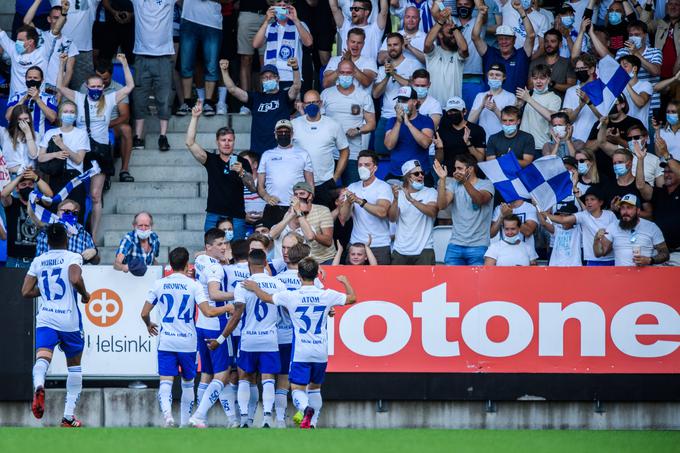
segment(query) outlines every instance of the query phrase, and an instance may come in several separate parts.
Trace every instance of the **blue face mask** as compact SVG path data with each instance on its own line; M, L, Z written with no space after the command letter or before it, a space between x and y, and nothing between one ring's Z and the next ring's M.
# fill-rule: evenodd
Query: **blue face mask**
M616 176L620 177L626 174L628 171L626 167L626 164L622 163L618 163L613 165L613 169Z
M635 47L639 49L642 45L642 37L636 36L629 36L629 41L634 44Z
M621 23L622 21L622 14L617 11L613 11L608 13L608 20L611 25L617 25Z
M561 21L564 26L568 28L571 28L573 25L575 20L574 16L565 16L561 18Z
M93 88L88 88L88 96L94 101L98 101L101 97L103 93L103 89Z
M65 212L61 215L60 219L62 223L70 225L75 225L77 222L77 217L74 213L70 212Z
M491 90L495 90L494 91L499 89L502 87L503 81L501 80L493 79L489 79L488 82L488 84Z
M407 103L399 103L402 108L405 115L409 115L410 112L409 107Z
M413 87L414 91L416 92L417 96L419 99L423 99L427 97L428 93L428 88L426 87Z
M316 117L320 110L320 107L316 104L309 104L304 107L304 113L310 117Z
M521 0L521 5L525 10L531 7L532 3L532 0Z
M517 131L517 127L519 127L515 124L513 125L502 125L502 127L503 131L506 136L512 135Z
M287 19L287 15L288 11L287 8L283 7L275 7L275 16L277 21L282 21Z
M667 121L669 125L673 126L677 124L678 124L679 118L678 114L676 113L670 114L672 113L667 113Z
M18 39L15 43L15 47L16 53L21 54L23 54L25 51L25 46L23 41L18 41Z
M337 81L338 81L338 85L342 87L343 89L347 89L352 85L354 80L353 76L349 75L339 75Z
M587 173L589 169L589 167L587 163L585 162L581 162L583 163L578 163L577 168L578 173L581 175L583 175Z
M64 125L69 126L74 124L76 120L76 114L72 113L62 113L60 118L63 126Z
M234 231L232 230L226 230L225 233L225 237L228 242L232 241L234 237Z
M262 83L263 91L266 92L270 92L274 91L278 89L278 82L274 79L270 79L268 80L264 80Z
M411 184L412 188L418 191L422 190L424 188L424 184L423 182L413 181Z

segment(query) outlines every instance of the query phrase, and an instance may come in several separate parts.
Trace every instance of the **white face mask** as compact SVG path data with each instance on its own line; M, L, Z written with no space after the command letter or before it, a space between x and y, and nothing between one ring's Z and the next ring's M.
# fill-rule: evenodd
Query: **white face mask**
M138 239L142 240L146 240L151 236L152 232L152 230L143 230L137 229L136 228L135 233Z
M371 176L371 172L368 168L364 167L359 167L358 170L359 178L363 181L364 181L368 180Z
M558 126L553 126L553 130L556 136L560 138L564 138L566 135L566 126L562 125L556 125Z

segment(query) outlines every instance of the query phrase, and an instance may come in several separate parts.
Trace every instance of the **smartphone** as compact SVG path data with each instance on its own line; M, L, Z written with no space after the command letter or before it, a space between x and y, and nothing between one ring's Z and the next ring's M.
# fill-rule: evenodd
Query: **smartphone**
M229 167L230 167L235 164L238 163L238 157L234 154L233 153L230 157L229 163Z

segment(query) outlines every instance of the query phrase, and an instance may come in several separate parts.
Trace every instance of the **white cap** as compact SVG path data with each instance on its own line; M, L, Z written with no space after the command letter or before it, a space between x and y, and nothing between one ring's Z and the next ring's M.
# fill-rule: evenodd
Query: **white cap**
M417 99L417 95L413 89L409 86L402 86L398 91L396 96L393 99L395 100L399 98Z
M406 175L412 171L416 168L421 166L420 162L417 160L409 160L404 163L401 168L402 175Z
M275 130L277 130L280 128L287 128L292 131L293 127L291 121L286 119L282 119L278 121L277 122L275 126Z
M636 195L632 194L625 194L620 200L620 204L628 204L637 207L639 207L638 203L638 199Z
M503 36L515 36L515 33L511 27L507 25L501 25L497 27L495 34L498 36L502 35Z
M457 96L453 96L447 100L444 110L446 111L453 110L458 110L462 112L466 107L465 103L463 99Z

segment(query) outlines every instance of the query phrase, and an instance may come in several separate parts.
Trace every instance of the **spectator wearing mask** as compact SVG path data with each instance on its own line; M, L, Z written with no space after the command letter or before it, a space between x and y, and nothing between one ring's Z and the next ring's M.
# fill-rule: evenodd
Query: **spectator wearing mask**
M528 82L528 87L533 88L534 69L539 66L548 66L550 73L548 88L560 96L563 97L568 89L576 84L576 78L570 61L567 57L560 55L559 48L559 44L563 34L554 29L550 29L545 34L543 44L543 51L544 55L532 60L529 70L530 76Z
M521 123L521 117L520 110L514 106L510 105L503 108L501 113L502 131L490 136L487 143L486 155L487 159L494 159L510 152L514 153L521 167L525 167L531 163L534 159L534 153L535 147L533 135L518 129Z
M553 21L549 20L545 15L538 11L538 7L534 8L534 0L521 0L518 2L523 10L522 12L517 8L514 2L510 0L500 1L500 14L496 14L496 22L510 27L515 34L516 38L514 45L516 49L521 49L527 38L527 30L524 24L524 15L528 18L535 33L535 38L532 44L532 52L536 52L543 46L543 37L546 31L550 28Z
M15 94L7 103L7 110L5 114L6 119L10 120L14 107L21 105L27 106L33 119L33 125L36 131L40 136L44 135L46 128L45 120L47 120L47 127L57 119L57 100L54 96L43 91L43 71L37 66L33 66L26 71L26 84L27 90Z
M642 143L642 135L639 139L633 138L637 136L628 135L631 140L631 146L634 157L633 165L635 166L634 176L635 174L636 187L639 191L643 201L650 201L653 195L654 189L664 187L665 181L663 169L659 164L659 159L654 155L650 155L647 150L647 143ZM646 167L649 162L653 166L652 171L648 172ZM635 134L634 130L631 134Z
M574 64L575 72L578 84L569 88L565 95L562 107L565 111L574 127L573 138L579 140L585 141L588 137L592 127L596 124L601 115L586 93L580 88L584 85L597 79L597 60L590 53L577 56Z
M420 115L427 116L432 120L434 126L433 131L437 131L442 115L442 104L436 99L430 95L429 91L432 86L429 72L424 69L415 70L411 77L411 86L417 95L417 103L416 107ZM435 147L432 141L428 149L431 163L435 153Z
M624 43L628 40L628 24L638 19L635 12L628 0L624 1L615 0L609 5L604 25L604 30L609 38L609 50L613 55L620 49L624 47ZM591 8L589 3L589 7L586 11L585 16L592 17L587 11Z
M532 203L519 199L508 203L502 203L494 208L492 218L493 220L490 227L490 235L492 243L505 239L504 235L503 220L512 215L517 216L521 222L518 239L528 244L532 250L536 248L534 236L539 224L538 213L536 208Z
M543 65L533 67L531 74L533 90L530 91L523 88L518 88L516 92L519 108L524 107L520 130L528 133L533 136L536 149L535 154L539 157L541 156L543 147L551 137L550 132L550 124L551 116L558 111L561 105L561 98L550 89L551 72L549 67Z
M653 207L654 217L654 221L662 232L668 246L670 253L670 257L666 265L676 266L680 266L680 164L675 159L664 165L664 187L660 188L654 188L651 200Z
M396 223L396 231L391 260L391 265L435 265L435 259L433 244L433 229L438 210L437 205L437 191L424 185L425 174L421 165L417 160L409 160L403 164L401 169L403 185L392 185L393 199L388 212L389 220Z
M659 76L661 80L666 80L674 76L680 69L680 0L667 0L665 11L661 10L656 11L662 15L655 20L650 20L652 5L650 0L647 0L644 10L640 17L641 21L649 25L650 34L653 38L654 48L662 50L662 59Z
M484 129L488 137L502 130L501 115L501 111L507 106L513 106L516 102L516 98L514 94L505 90L503 87L506 76L505 67L500 64L495 64L491 66L487 72L489 91L478 93L473 103L468 117L468 121L477 124Z
M541 227L550 233L550 256L548 265L552 267L578 267L582 266L582 234L580 225L563 226L562 224L548 220L547 213L539 212L538 216ZM557 203L553 209L554 216L560 218L575 214L578 210L574 201Z
M469 55L468 46L463 35L456 25L450 21L451 9L445 8L440 14L439 18L427 35L423 49L426 55L426 66L432 80L431 95L443 105L451 96L461 96L464 66L465 60ZM433 44L437 38L438 45Z
M569 3L565 3L556 10L556 15L554 23L554 28L546 32L544 36L544 50L546 53L549 46L552 50L557 43L557 51L555 54L568 60L571 56L571 51L575 42L579 35L579 31L583 17L581 10L578 15ZM582 35L581 48L582 52L586 52L590 48L590 44L587 35ZM552 34L551 38L552 42L550 45L546 44L549 34ZM577 4L587 5L587 0L580 0ZM556 44L554 41L555 38L559 38ZM555 32L559 34L553 34Z
M79 254L83 257L83 261L93 264L99 264L99 258L97 249L92 237L78 221L79 212L81 208L79 203L70 199L66 199L58 204L56 214L62 223L72 226L77 232L68 236L68 251ZM44 227L37 236L36 256L42 255L49 250L46 231Z
M353 28L349 30L346 45L346 49L342 55L332 57L323 72L323 88L329 88L340 83L340 79L341 75L346 76L343 80L347 81L347 76L351 75L353 83L359 91L364 92L370 96L372 86L378 71L375 60L369 57L362 55L362 51L366 37L364 30L360 28ZM351 74L346 70L341 74L340 65L343 61L351 66Z
M297 59L291 58L288 63L294 73L294 83L287 91L282 89L279 84L279 73L277 67L272 65L264 65L260 72L260 78L262 91L246 91L236 86L229 74L229 60L220 60L220 66L224 84L230 94L245 105L252 112L250 144L250 149L261 154L267 150L276 147L276 141L271 132L279 121L289 119L293 103L298 96L301 85L299 69Z
M455 1L457 15L452 15L452 19L454 24L462 34L465 40L468 50L468 55L464 63L461 96L466 106L472 106L476 95L484 89L484 76L482 63L482 59L476 47L473 43L472 32L476 19L473 15L475 11L475 4L473 0L457 0ZM482 27L480 31L480 39L486 40L486 27Z
M628 74L631 77L623 93L627 97L629 108L629 115L639 120L644 124L648 124L650 114L649 114L651 98L654 91L652 85L647 81L637 79L640 68L640 59L635 56L627 55L620 58L620 62L621 66Z
M434 145L436 149L435 154L435 159L442 163L446 168L455 168L454 159L456 155L469 153L473 155L477 161L482 161L485 159L486 137L486 132L479 126L466 120L465 117L467 112L462 98L458 97L452 97L447 102L444 108L445 114L435 135Z
M575 195L580 196L586 192L591 186L600 185L605 185L609 183L608 178L601 178L596 163L595 154L591 149L583 147L585 148L576 151L574 157L576 161L576 167L578 175L577 186L578 193Z
M277 122L274 129L274 135L278 146L265 152L262 157L258 171L257 189L259 194L267 203L263 212L262 222L269 228L281 221L288 209L293 195L292 188L296 183L305 181L313 188L314 182L314 176L312 162L308 152L294 144L293 140L294 132L293 126L290 121L284 119Z
M663 185L663 172L660 166L660 161L657 156L647 152L648 141L649 139L647 131L643 126L637 126L633 125L627 130L625 136L627 140L625 147L633 156L631 172L634 177L637 173L639 156L644 156L644 182L651 187L655 186L660 187ZM613 157L613 153L622 146L614 145L606 141L606 133L600 131L598 138L598 144L601 150L605 152L608 156Z
M421 21L418 6L410 5L405 8L403 16L403 28L398 31L404 38L404 55L406 59L415 60L420 63L421 67L425 67L425 54L423 54L426 35L427 33L420 29ZM387 50L387 42L384 40L378 54L378 63L384 65L389 56ZM424 3L428 3L426 0Z
M159 254L160 242L157 234L152 230L153 226L153 218L150 213L143 211L135 215L132 225L133 230L125 234L120 243L113 266L114 269L126 273L130 272L130 265L146 267L157 264L157 259Z
M12 177L20 173L25 168L34 167L34 160L38 158L38 151L37 144L40 140L41 136L35 132L29 108L25 105L19 105L14 108L10 117L7 129L2 128L0 142L2 145L2 152L4 156L6 167Z
M596 256L603 256L613 251L616 266L641 266L656 265L664 263L669 260L669 251L661 231L655 223L640 217L640 200L635 194L626 194L620 200L620 221L611 224L605 229L598 230L595 237L593 247Z
M240 82L239 86L245 91L249 91L255 88L252 82L252 74L253 54L258 52L261 62L264 55L265 48L256 49L253 45L253 39L265 18L265 15L269 7L267 0L250 0L239 5L237 33L237 51L240 61Z
M345 133L340 123L329 117L321 114L322 101L318 92L314 90L308 90L303 97L304 115L297 117L291 122L295 131L294 142L295 146L307 151L311 159L314 176L314 199L319 204L331 208L334 204L333 192L347 165L349 154L349 144ZM335 156L338 156L336 165Z
M359 153L358 162L360 181L350 184L340 205L339 219L341 223L345 223L351 216L353 220L353 225L350 243L360 243L367 244L370 236L372 238L371 249L379 265L389 265L391 260L390 253L390 230L388 216L389 207L393 200L393 195L389 184L377 178L376 173L378 166L378 156L370 150L364 150Z
M329 0L331 11L340 36L340 48L346 48L347 37L350 29L359 28L364 30L366 37L365 45L361 54L375 61L377 57L386 25L388 21L389 11L388 0L380 0L380 7L375 19L369 23L369 19L373 9L373 3L369 0L354 0L349 8L351 16L347 19L338 5L338 0Z
M252 191L249 189L247 185L244 185L244 204L246 215L245 219L248 233L252 232L254 227L261 219L266 202L260 197L256 190ZM239 155L245 159L249 163L251 170L251 175L255 184L255 189L257 189L257 170L259 166L260 158L260 154L248 150L240 153Z
M573 157L585 148L585 143L581 140L577 140L573 139L573 134L574 128L569 119L569 117L564 111L559 111L550 116L549 130L550 138L543 146L541 151L543 156L554 155L563 158L569 155Z
M384 145L391 152L390 159L390 168L387 179L400 176L402 165L406 162L414 159L419 161L426 175L426 180L430 186L433 182L430 174L431 168L429 161L429 149L434 133L434 124L430 118L419 114L417 108L417 94L413 88L406 86L399 90L395 99L397 103L395 107L396 117L389 119L386 127L387 133L385 134Z
M327 88L320 94L325 114L339 123L347 138L349 149L348 161L342 176L342 184L346 186L359 180L357 162L359 152L363 149L363 137L367 137L376 127L375 111L373 101L369 93L361 89L355 82L354 74L355 70L353 66L349 61L343 60L338 65L338 76L335 86ZM336 169L340 157L339 153L333 156L336 161Z
M655 139L657 143L656 149L658 155L668 161L671 159L680 160L680 123L679 118L680 104L680 100L670 100L666 107L666 122L661 128L659 124L655 124Z
M434 169L438 177L438 190L437 204L439 210L447 209L450 205L451 216L454 220L444 262L448 265L482 265L484 261L484 255L489 245L489 228L493 206L494 186L489 180L479 178L476 173L477 160L470 154L459 154L454 157L455 167L453 173L453 181L447 182L447 168L435 160Z
M503 218L503 240L492 243L484 255L484 266L534 266L538 257L535 250L526 243L521 240L519 236L522 223L520 218L515 215L510 215Z
M632 171L633 165L633 155L627 148L618 148L612 153L612 158L614 173L616 177L615 183L613 182L605 187L605 200L611 211L618 215L620 202L623 196L627 194L631 194L635 196L637 200L641 200L641 195L636 184L636 179ZM651 218L652 214L651 208L651 204L644 202L640 202L641 206L640 215L645 218Z

